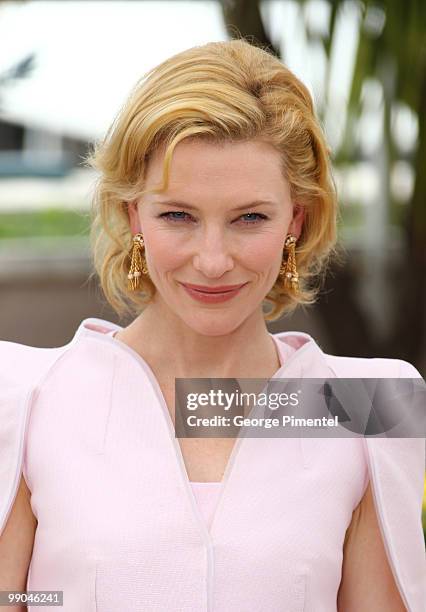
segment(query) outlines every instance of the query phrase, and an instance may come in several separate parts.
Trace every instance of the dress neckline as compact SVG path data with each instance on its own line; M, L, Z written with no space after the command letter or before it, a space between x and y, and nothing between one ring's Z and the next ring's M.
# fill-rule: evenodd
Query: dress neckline
M221 485L222 483L222 481L207 481L203 482L197 481L190 481L191 485L198 485L202 486L209 485Z
M228 498L232 495L233 481L241 471L243 465L250 460L246 452L246 447L254 445L253 438L246 436L247 428L243 425L240 429L225 468L220 486L210 488L193 485L189 479L182 452L175 435L174 425L158 380L149 365L142 356L125 343L107 333L113 330L118 331L124 328L107 320L91 317L82 321L71 343L76 343L81 340L97 343L114 352L116 358L115 366L119 360L138 369L143 378L142 380L153 401L157 403L168 433L169 450L174 451L174 456L180 475L180 483L184 488L205 541L209 542L219 522ZM284 378L314 377L326 378L335 374L328 364L321 348L310 335L303 332L281 332L277 334L270 334L278 349L284 363L265 383L266 387L279 379ZM194 495L195 490L199 494L219 492L219 499L210 525L206 526L199 512ZM255 411L255 405L247 417L251 417ZM300 438L301 445L304 438Z
M212 489L215 488L219 488L223 484L223 480L219 481L193 481L189 480L189 482L193 488L206 488L208 487ZM105 334L114 338L115 334L120 330L114 329L109 331ZM281 354L278 349L279 363L280 361L280 367L282 367L284 362Z

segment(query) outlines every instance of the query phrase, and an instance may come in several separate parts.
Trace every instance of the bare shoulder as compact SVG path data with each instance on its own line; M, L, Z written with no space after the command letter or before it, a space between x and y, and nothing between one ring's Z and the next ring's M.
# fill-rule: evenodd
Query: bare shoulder
M389 564L385 550L382 536L378 522L372 492L371 483L369 483L362 499L353 512L352 519L345 536L343 554L342 577L337 600L339 612L357 612L361 610L365 612L374 612L379 609L383 609L389 612L406 612L406 608L403 603Z
M32 511L30 501L31 495L22 473L14 503L5 526L0 536L0 590L25 590L28 571L32 554L37 520Z

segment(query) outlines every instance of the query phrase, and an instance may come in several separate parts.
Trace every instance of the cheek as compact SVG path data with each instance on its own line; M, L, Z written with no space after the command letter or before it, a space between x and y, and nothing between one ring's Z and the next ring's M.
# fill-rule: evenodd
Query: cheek
M158 232L151 236L151 241L148 236L146 242L147 246L147 250L149 253L149 261L153 264L154 268L163 272L175 269L183 265L186 260L186 256L185 243L176 239L176 237L171 233Z
M268 274L270 267L276 265L278 260L282 257L283 246L281 233L271 232L238 240L234 241L233 255L236 268L245 268L259 273ZM170 232L155 231L150 233L146 230L145 234L147 247L149 254L149 260L156 269L163 272L188 265L188 240L186 236L177 236Z
M270 267L276 265L282 251L282 237L279 235L268 235L268 238L262 237L262 239L252 241L245 247L239 251L238 259L243 266L257 272L267 274L269 271Z

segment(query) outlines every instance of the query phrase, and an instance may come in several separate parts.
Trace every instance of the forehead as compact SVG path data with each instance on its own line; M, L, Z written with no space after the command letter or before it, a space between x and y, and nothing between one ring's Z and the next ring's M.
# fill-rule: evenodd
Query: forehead
M207 191L225 189L230 193L243 190L248 194L267 188L267 191L279 192L288 191L282 168L282 155L268 143L256 140L241 142L213 143L201 140L183 141L176 146L171 159L168 194L196 191ZM161 185L163 175L163 163L165 151L164 147L156 151L149 162L145 178L147 188Z

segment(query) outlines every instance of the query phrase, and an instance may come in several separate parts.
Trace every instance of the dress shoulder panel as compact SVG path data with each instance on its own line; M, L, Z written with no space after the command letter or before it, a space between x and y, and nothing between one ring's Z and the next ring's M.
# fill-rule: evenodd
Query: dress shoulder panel
M405 604L410 612L421 612L426 608L426 565L421 515L424 487L425 453L425 438L390 438L373 436L364 438L369 473L376 512L390 566ZM336 376L343 378L423 378L419 371L408 361L388 358L360 358L325 355L326 360Z
M27 429L31 408L37 394L40 382L45 379L52 367L67 350L72 343L60 347L50 348L40 348L7 341L0 341L0 493L0 536L4 529L15 500L23 467Z
M393 358L375 358L353 357L340 356L324 354L325 359L330 367L338 377L347 378L353 377L368 378L422 378L420 372L409 362L404 360Z
M8 341L0 341L0 389L18 386L36 384L37 382L56 360L72 343L59 347L47 348L36 347Z

